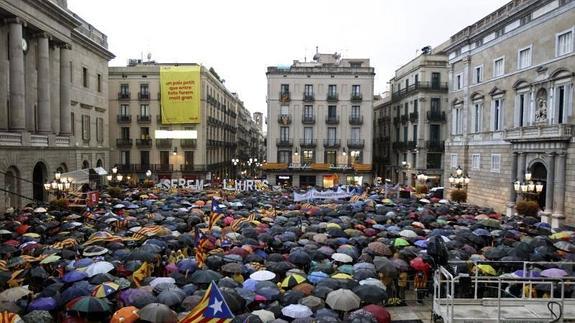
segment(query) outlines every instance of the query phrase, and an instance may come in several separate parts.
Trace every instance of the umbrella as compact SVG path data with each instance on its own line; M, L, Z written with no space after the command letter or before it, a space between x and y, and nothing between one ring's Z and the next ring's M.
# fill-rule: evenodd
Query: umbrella
M58 305L55 299L51 297L41 297L33 300L28 306L28 310L30 311L37 310L41 310L50 311L56 309Z
M114 313L110 321L110 323L132 323L136 322L139 318L138 313L138 308L137 308L133 306L129 306L120 309Z
M315 272L311 272L307 277L307 278L311 283L316 284L325 279L329 277L329 275L323 272L319 271L313 271Z
M42 310L33 310L27 314L22 317L22 318L24 322L45 323L49 323L56 322L50 313L50 312Z
M385 290L373 285L361 285L357 287L352 291L365 303L374 304L378 304L382 303L387 300L387 294Z
M399 232L399 235L405 238L413 238L417 237L417 235L414 231L410 230L403 230Z
M560 278L566 276L568 276L568 274L565 270L558 268L549 268L551 269L546 269L542 271L541 271L540 275L544 277L555 278Z
M414 269L418 271L422 271L427 272L431 269L431 266L427 263L424 261L422 257L416 257L410 261L410 266Z
M288 317L296 319L299 318L306 318L312 316L313 314L312 310L308 307L304 305L298 304L292 304L285 307L281 310L282 314Z
M481 273L491 275L495 275L497 274L495 269L490 265L486 264L478 264L476 267Z
M156 277L158 278L154 278L151 282L150 280L149 285L153 287L154 288L159 285L162 284L175 284L176 282L176 280L174 278L170 277Z
M120 287L118 284L111 282L106 282L99 285L92 291L91 296L97 297L100 298L104 298L109 296L116 292Z
M252 312L253 315L257 315L261 320L262 322L266 323L275 320L275 315L273 312L266 310L257 310Z
M110 312L111 308L107 300L89 296L81 296L71 301L66 304L66 309L72 311L84 313L101 313Z
M374 260L374 264L376 268L377 271L383 274L388 277L393 278L397 277L398 273L397 269L394 265L388 258L382 257L376 257Z
M193 273L191 277L191 282L195 283L196 284L208 284L213 281L220 281L218 280L222 278L222 275L212 270L206 269L208 270L198 270Z
M371 251L376 255L381 256L391 256L392 254L390 248L383 243L378 241L373 242L369 243L367 248Z
M306 252L302 249L294 249L290 254L288 257L288 261L296 265L306 265L310 263L311 262L311 258L307 252Z
M114 265L112 263L104 261L99 261L101 262L97 262L90 265L85 269L85 273L90 277L94 276L101 273L107 273L113 270L114 269Z
M70 283L82 280L88 277L88 276L85 272L75 271L69 271L71 272L67 272L62 278L62 282L63 281L67 283Z
M333 260L344 263L349 263L353 262L353 258L350 256L346 254L342 253L335 253L331 256Z
M15 302L23 297L28 295L32 293L33 292L28 289L23 287L15 287L8 289L0 293L0 301L13 302Z
M167 306L163 304L157 303L151 303L142 308L138 312L139 319L151 322L152 323L177 323L178 321L177 314Z
M391 321L391 316L390 314L384 307L376 305L371 304L364 307L363 306L363 310L369 312L376 318L377 322L378 323L390 323Z
M255 272L250 275L250 278L256 281L265 281L274 279L276 276L276 274L270 271L265 270L261 270Z
M158 300L158 302L164 304L168 306L173 306L181 303L182 301L185 297L186 296L184 292L178 289L169 289L163 291L157 296Z
M288 276L282 281L281 286L283 288L291 288L306 281L306 278L303 276L297 274L293 274Z
M348 289L339 289L329 293L326 298L326 302L332 309L347 312L351 310L359 308L361 300L355 293Z

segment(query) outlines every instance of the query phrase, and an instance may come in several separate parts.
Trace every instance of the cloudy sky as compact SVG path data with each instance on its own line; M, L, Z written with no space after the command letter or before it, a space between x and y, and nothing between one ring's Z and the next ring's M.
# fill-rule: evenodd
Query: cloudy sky
M68 0L69 8L108 35L110 50L117 56L110 65L121 66L127 63L128 58L144 58L151 52L152 59L161 62L196 62L214 68L226 81L226 87L239 94L250 111L266 112L266 67L281 64L289 64L295 59L310 60L317 45L322 53L340 52L344 57L369 58L376 71L375 88L376 93L385 91L389 80L396 69L413 58L421 48L427 45L438 45L460 30L504 5L508 0L261 0L195 0L102 0L96 1Z

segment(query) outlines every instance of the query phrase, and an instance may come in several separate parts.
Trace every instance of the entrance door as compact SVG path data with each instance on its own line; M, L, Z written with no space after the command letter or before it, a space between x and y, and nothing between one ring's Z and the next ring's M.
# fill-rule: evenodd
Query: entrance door
M47 169L44 163L38 162L35 166L33 170L33 199L40 201L46 201L46 193L43 185L47 180Z
M547 171L545 165L539 162L532 164L531 168L532 180L535 184L539 183L543 184L543 188L542 192L538 195L538 203L541 209L545 209L546 191L547 182L546 184L547 175Z

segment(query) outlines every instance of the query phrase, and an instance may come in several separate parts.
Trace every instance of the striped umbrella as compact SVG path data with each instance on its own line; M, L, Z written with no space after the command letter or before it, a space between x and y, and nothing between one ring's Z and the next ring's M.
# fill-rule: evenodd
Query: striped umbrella
M92 291L91 295L98 298L104 298L116 292L121 287L117 284L112 282L106 282L96 286L96 288Z
M89 296L82 296L72 300L66 304L66 309L70 311L74 311L84 313L97 313L110 312L111 308L107 300Z

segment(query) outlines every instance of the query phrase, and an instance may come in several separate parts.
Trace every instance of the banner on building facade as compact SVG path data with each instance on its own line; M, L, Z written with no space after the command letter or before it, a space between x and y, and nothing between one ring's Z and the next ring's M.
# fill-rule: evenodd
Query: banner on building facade
M342 199L351 197L353 194L341 188L337 188L339 189L335 191L331 190L323 191L317 191L316 189L312 189L304 193L298 193L294 192L294 202L318 199Z
M161 66L160 73L161 107L162 124L181 124L200 123L201 96L200 95L201 81L200 77L201 71L201 66Z

